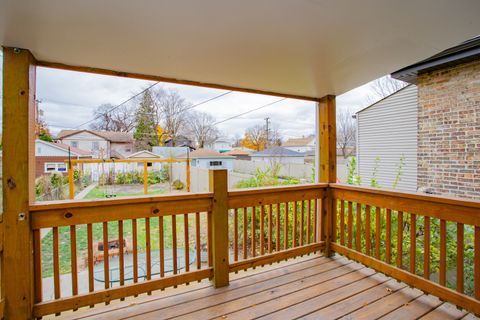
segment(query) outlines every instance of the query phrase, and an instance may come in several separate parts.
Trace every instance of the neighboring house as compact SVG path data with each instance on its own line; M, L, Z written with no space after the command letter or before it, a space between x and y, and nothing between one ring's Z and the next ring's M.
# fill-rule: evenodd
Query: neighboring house
M163 158L167 159L171 159L183 157L190 151L189 147L172 147L158 146L154 146L152 149L152 153L158 155Z
M250 156L254 151L250 149L246 148L236 148L234 149L224 153L226 155L232 156L235 157L236 160L247 160L247 161L251 160L251 156Z
M356 116L357 122L357 173L361 178L362 185L370 186L373 178L377 180L378 185L384 188L392 188L395 183L398 190L415 192L417 188L417 111L418 107L417 100L417 86L410 85L357 112Z
M59 143L52 143L36 139L35 144L35 173L36 177L55 172L59 172L66 175L67 173L68 166L65 161L71 159L85 159L92 158L92 155L90 151L84 150L77 148L71 147L65 144Z
M299 152L293 151L283 147L277 146L265 150L256 152L251 154L251 160L254 161L272 162L281 163L297 163L304 164L304 154Z
M281 146L292 151L303 153L314 150L315 146L315 136L311 136L299 138L291 138L289 139L284 143Z
M107 131L83 130L62 130L57 136L56 140L74 147L90 151L94 158L101 158L105 159L114 158L121 159L125 158L133 152L133 143L134 141L132 133Z
M203 149L199 149L194 151L190 152L189 157L191 160L191 167L197 167L207 169L226 169L230 171L233 170L233 163L234 157L223 154L213 150Z
M130 168L141 168L143 171L143 166L144 166L143 162L147 159L147 166L153 170L159 170L162 168L162 164L158 162L148 162L149 159L159 160L163 157L159 155L154 153L147 150L142 150L128 156L127 159L132 160L137 160L140 162L130 164Z
M219 138L214 142L206 146L207 149L211 149L221 153L230 151L232 148L231 143L228 139L224 138Z

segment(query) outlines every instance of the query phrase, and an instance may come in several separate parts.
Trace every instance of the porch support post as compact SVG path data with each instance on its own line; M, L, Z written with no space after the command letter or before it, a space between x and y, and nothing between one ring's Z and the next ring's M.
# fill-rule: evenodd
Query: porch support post
M335 96L331 95L327 95L319 100L317 105L316 116L316 182L325 183L335 183L337 178L336 175L336 109ZM318 229L320 233L318 238L322 241L325 241L325 256L331 256L330 243L332 241L333 229L333 214L335 213L334 202L331 196L330 188L328 188L325 196L322 201L322 206L318 206L322 212L318 212L320 225Z
M35 59L28 50L13 48L4 48L3 83L3 204L3 223L5 227L5 240L2 270L4 282L2 290L5 294L5 319L30 319L32 315L34 285L33 258L33 233L30 226L29 204L35 200L34 187L34 158L35 148L34 144L35 130Z
M209 170L209 180L210 192L213 192L212 217L212 239L213 261L213 268L214 272L213 283L214 287L221 287L229 285L229 270L228 247L228 171L224 169L219 170Z

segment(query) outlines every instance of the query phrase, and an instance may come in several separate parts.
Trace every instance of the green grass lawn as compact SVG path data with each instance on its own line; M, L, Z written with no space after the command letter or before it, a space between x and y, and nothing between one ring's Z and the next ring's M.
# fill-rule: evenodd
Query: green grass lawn
M105 198L105 191L100 187L96 187L90 191L84 198L85 199L100 199ZM144 195L143 190L143 185L142 187L142 191L138 192L130 193L123 193L119 192L115 193L117 198L118 197L133 196L137 196ZM166 192L166 190L162 188L163 189L153 190L148 192L148 195L155 195L162 194Z
M70 227L59 227L59 234L60 272L63 274L71 272L71 264ZM50 231L42 240L42 277L53 277L53 235ZM81 270L86 265L85 261L87 254L87 225L78 225L76 229L77 241L77 260ZM150 218L151 240L151 246L152 250L158 250L159 246L159 218ZM141 252L145 250L146 231L145 219L137 219L138 250ZM166 248L171 248L172 244L172 218L169 216L164 217L164 239ZM183 247L183 221L184 223L183 215L177 215L176 223L178 236L177 243L179 247ZM93 231L93 242L103 241L103 223L92 223ZM109 239L119 239L118 228L118 221L108 222L108 231ZM131 247L132 231L132 220L125 220L123 223L124 232L123 237L128 240ZM92 190L84 199L95 199L104 198L104 191L97 187ZM189 230L191 240L194 234L193 225L193 215L190 215ZM143 191L138 193L117 193L117 197L128 196L143 195ZM150 191L148 194L160 194L166 191L163 189Z

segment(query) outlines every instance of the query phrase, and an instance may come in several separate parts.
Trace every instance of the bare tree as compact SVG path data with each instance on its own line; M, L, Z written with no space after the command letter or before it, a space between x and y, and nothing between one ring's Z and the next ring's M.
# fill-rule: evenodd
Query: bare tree
M344 158L348 158L350 156L354 154L356 145L356 123L352 116L352 112L348 109L339 109L337 113L337 121L336 125L337 133L337 148L341 150Z
M196 143L198 148L204 148L205 146L214 142L218 139L219 135L219 131L215 125L215 118L209 114L204 112L198 112L194 111L188 113L188 119L187 121L189 134Z
M367 96L368 103L372 104L373 103L401 89L409 84L392 78L388 75L377 79L373 81L370 85L371 94Z
M266 138L266 131L264 126L260 125L254 125L253 127L247 128L245 132L245 136L241 143L243 147L250 148L259 151L265 149L267 143Z
M274 125L272 125L272 127L269 131L268 137L270 146L281 146L283 138L279 129L278 126Z
M94 113L94 117L95 121L90 126L91 129L96 130L101 130L123 132L129 132L134 129L135 123L135 112L134 107L125 104L118 107L115 107L110 104L102 104L95 109Z
M187 112L191 106L184 98L179 95L177 91L171 90L165 91L162 89L156 90L154 96L158 122L163 129L167 139L172 139L173 145L175 145L175 141L180 135L185 134L185 127L187 123L188 116Z

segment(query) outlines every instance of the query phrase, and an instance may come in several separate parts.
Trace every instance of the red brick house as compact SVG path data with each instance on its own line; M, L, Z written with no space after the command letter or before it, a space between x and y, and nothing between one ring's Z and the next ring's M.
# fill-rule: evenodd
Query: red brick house
M59 143L52 143L40 140L36 140L35 145L35 176L37 177L55 172L59 172L65 175L67 174L67 166L65 161L69 159L69 154L71 159L85 159L92 158L91 152L77 148L71 147L65 144Z

